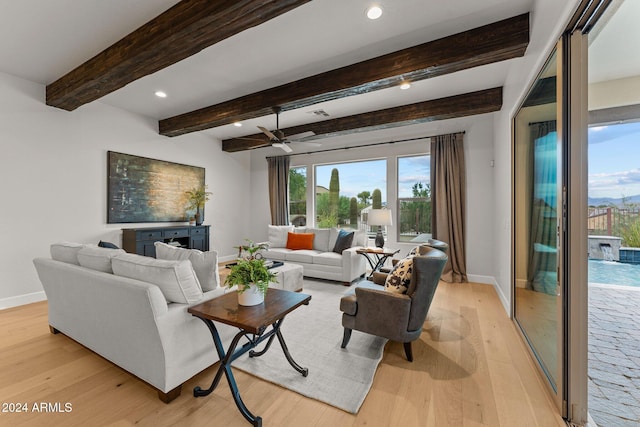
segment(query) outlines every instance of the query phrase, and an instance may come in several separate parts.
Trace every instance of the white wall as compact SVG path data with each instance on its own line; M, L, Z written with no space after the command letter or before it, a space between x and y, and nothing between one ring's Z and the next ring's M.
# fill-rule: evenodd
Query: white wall
M631 77L594 83L589 85L588 92L588 107L590 111L595 110L622 106L635 105L640 103L640 75Z
M198 166L206 168L206 183L213 194L205 209L205 224L211 224L211 248L219 251L220 255L232 257L239 236L247 234L249 218L249 179L250 157L249 153L227 154L220 151L220 142L203 134L194 134L173 138L161 137L157 132L157 122L98 102L85 105L72 113L46 106L44 102L45 86L0 73L0 143L3 151L0 160L0 193L2 197L0 208L0 231L4 244L0 246L0 309L43 299L44 294L32 263L34 257L49 256L49 244L60 241L95 243L102 239L121 244L121 227L150 226L157 224L106 224L107 150Z
M486 283L495 283L493 268L493 255L494 239L493 226L494 186L494 171L491 165L493 157L493 119L491 113L441 125L452 129L442 133L465 131L465 155L467 175L467 270L470 280ZM364 148L334 151L314 154L293 156L291 160L291 166L308 166L308 178L314 165L359 160L387 158L387 204L393 208L393 217L397 219L397 189L395 185L397 161L397 155L424 154L430 151L429 138L416 142L407 142ZM255 241L267 241L267 226L270 222L266 155L279 155L278 151L260 149L253 152L251 160L251 178L252 188L251 209L252 213L250 238ZM414 244L396 242L396 227L387 227L388 239L385 246L402 249L400 254L406 254ZM350 141L359 146L372 142L364 132L358 135L361 141ZM437 134L432 131L429 135Z

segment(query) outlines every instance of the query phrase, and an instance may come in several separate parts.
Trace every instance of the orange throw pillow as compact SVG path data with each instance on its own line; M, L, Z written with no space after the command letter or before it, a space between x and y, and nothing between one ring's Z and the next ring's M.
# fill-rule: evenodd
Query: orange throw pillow
M309 250L313 249L313 242L315 234L313 233L296 233L288 232L288 235L286 247L288 249L294 250L309 249Z

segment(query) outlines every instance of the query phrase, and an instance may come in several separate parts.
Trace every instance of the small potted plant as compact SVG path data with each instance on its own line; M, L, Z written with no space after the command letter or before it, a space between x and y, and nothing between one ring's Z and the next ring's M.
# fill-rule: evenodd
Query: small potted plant
M261 304L264 300L268 287L270 283L277 283L275 274L267 268L264 261L257 252L267 247L263 244L256 244L248 239L248 244L237 247L240 251L237 263L231 267L231 271L225 280L225 285L230 288L236 285L238 294L238 304L245 306L251 306ZM247 252L246 258L239 258L243 251Z
M206 185L200 187L194 188L185 192L188 197L189 207L190 210L195 209L195 222L198 226L202 224L203 220L200 210L209 199L211 192L206 191L208 186Z

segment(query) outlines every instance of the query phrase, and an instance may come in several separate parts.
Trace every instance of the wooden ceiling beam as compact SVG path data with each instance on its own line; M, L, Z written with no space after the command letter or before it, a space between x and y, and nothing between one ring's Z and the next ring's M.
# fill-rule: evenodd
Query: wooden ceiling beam
M273 106L280 106L283 111L301 108L317 103L369 92L398 85L404 81L417 81L483 65L523 56L529 42L529 13L467 31L351 65L316 75L269 89L159 121L159 133L166 136L177 136L271 114Z
M174 64L218 42L278 16L306 3L311 0L183 0L87 61L46 87L46 104L70 111L104 96L138 79Z
M293 135L309 131L315 132L315 136L303 139L308 141L359 132L364 132L433 121L456 118L499 111L502 106L502 87L489 89L397 107L323 121L282 129L285 135ZM269 140L262 134L254 134L246 137L222 140L222 150L226 152L234 152L270 146Z

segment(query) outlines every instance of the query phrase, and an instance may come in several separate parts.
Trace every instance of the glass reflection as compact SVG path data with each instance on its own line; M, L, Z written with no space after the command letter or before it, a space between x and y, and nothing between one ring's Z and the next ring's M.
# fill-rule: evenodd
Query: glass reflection
M515 172L514 176L515 194L515 317L555 391L558 371L558 333L557 310L559 305L557 268L558 250L557 228L558 222L558 208L559 158L557 129L556 56L554 52L526 98L514 121L515 133Z

